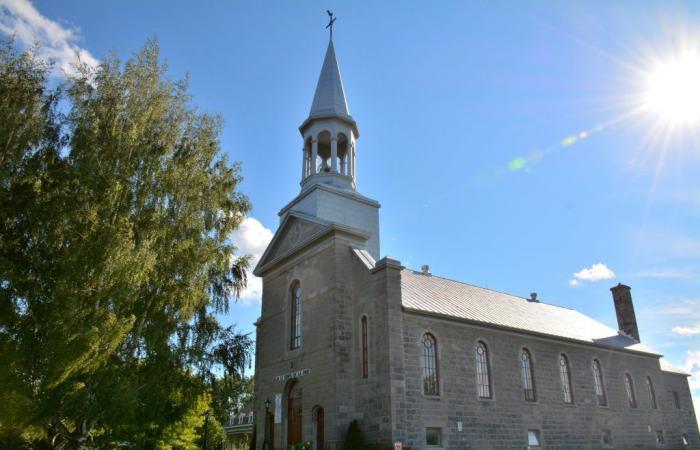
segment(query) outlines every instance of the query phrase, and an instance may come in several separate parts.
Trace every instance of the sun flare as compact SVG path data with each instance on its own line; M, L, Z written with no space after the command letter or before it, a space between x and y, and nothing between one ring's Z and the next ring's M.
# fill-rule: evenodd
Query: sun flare
M654 69L647 77L647 89L645 97L645 105L647 109L655 113L664 121L671 125L691 125L700 122L700 53L692 52L685 52L674 59L658 63Z

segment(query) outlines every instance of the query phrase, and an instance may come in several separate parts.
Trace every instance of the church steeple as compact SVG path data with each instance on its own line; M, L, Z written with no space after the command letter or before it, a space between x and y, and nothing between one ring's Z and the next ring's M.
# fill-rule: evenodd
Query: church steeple
M332 39L331 37L323 63L309 115L299 128L304 140L301 186L303 191L316 183L322 183L345 189L355 190L355 144L360 135L357 124L350 114Z
M334 49L333 41L331 40L328 46L317 85L314 97L308 118L316 117L333 116L337 116L351 119L342 81Z
M359 193L356 186L356 142L359 137L358 126L350 114L331 34L308 117L299 128L303 138L301 192L279 212L281 223L286 223L291 215L308 220L343 231L352 242L353 248L366 250L377 261L380 254L378 202ZM335 18L331 12L327 11L330 18L327 28L331 29Z

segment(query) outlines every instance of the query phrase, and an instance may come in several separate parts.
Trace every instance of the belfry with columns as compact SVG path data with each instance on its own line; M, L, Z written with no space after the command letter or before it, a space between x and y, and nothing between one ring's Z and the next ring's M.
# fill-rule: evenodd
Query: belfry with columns
M357 125L349 112L332 40L328 46L309 116L299 128L304 140L302 163L302 188L318 182L327 183L338 187L355 189L355 143L360 134Z

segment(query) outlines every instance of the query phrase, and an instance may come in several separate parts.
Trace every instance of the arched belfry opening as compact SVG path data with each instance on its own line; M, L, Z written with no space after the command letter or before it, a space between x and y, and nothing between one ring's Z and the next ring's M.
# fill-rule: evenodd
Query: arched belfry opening
M337 138L337 149L339 164L339 173L344 176L351 176L348 170L349 166L349 150L348 152L349 144L348 137L342 133L338 133Z
M332 167L331 142L332 138L330 132L326 131L323 131L319 133L317 138L318 142L318 156L320 160L320 164L318 167L318 172L322 173L326 173L335 172Z

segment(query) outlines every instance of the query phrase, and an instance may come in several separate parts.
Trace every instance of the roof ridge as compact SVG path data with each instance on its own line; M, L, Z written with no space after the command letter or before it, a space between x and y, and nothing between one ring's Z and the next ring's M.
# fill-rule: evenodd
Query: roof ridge
M573 308L556 304L545 302L538 301L536 302L532 302L525 297L498 290L485 287L462 281L449 278L443 276L435 275L431 273L427 275L421 272L408 268L403 269L408 270L412 272L417 275L425 276L429 276L439 278L448 281L489 291L516 298L524 300L530 303L537 303L560 308L572 311L579 312L579 311Z

